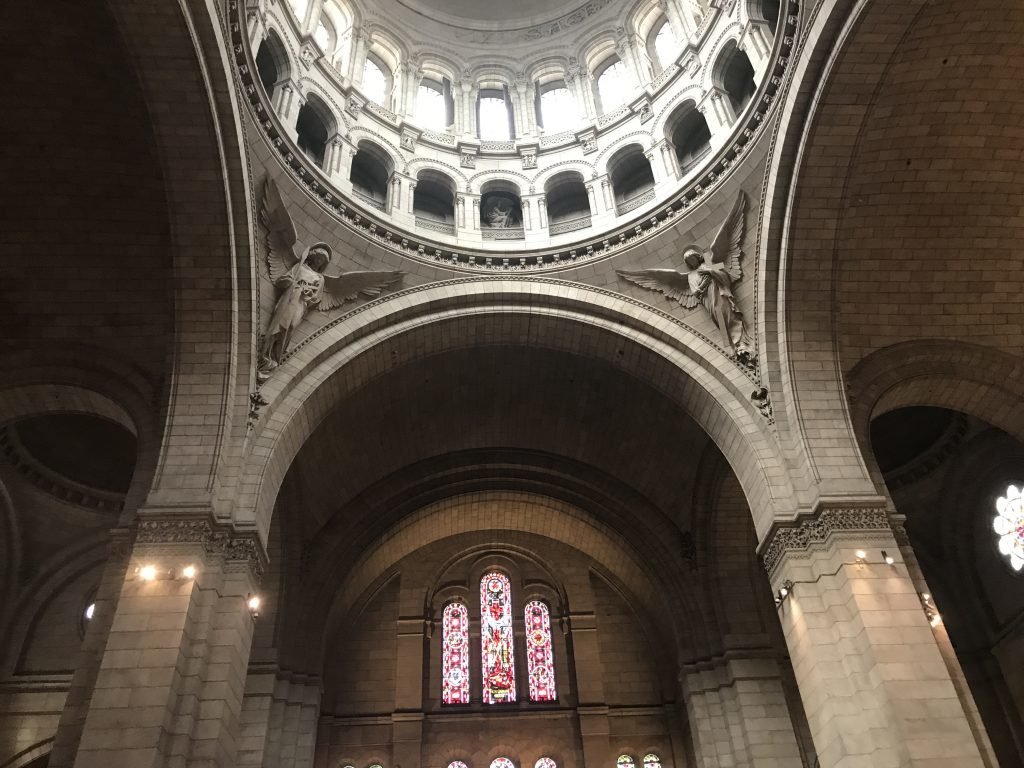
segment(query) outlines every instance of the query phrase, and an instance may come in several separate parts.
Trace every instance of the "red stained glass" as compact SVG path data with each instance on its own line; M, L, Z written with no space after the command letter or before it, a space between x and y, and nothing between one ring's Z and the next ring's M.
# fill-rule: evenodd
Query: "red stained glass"
M489 704L516 701L511 594L510 582L506 576L500 573L492 572L483 576L480 587L481 607L481 649L484 703Z
M530 700L537 702L553 701L557 698L554 669L549 609L545 604L539 601L532 601L525 606L525 626Z
M469 623L467 607L461 603L453 602L446 606L443 613L442 640L442 668L443 680L442 701L446 704L469 704Z

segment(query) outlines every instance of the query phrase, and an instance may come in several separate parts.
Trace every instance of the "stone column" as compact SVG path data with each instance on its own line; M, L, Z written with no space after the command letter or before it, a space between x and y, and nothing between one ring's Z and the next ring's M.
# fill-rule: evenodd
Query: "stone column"
M602 194L602 198L604 202L604 210L615 213L614 197L609 178L605 176L600 179Z
M688 26L675 1L676 0L659 0L658 6L665 14L668 20L674 35L677 40L683 43L688 39L689 33Z
M660 153L656 148L652 148L644 153L652 172L654 178L655 184L660 184L666 179L666 175L663 164L656 155Z
M426 645L426 625L424 619L420 618L400 618L398 622L396 645L396 680L394 710L392 721L393 758L395 763L406 768L420 768L423 736L424 652Z
M127 571L121 589L74 764L75 768L108 768L112 766L235 765L243 693L254 619L247 605L265 561L260 544L253 536L239 535L206 519L143 519L138 528Z
M469 90L467 96L467 111L468 117L469 135L475 138L478 134L477 121L477 104L479 93L479 88L474 84Z
M456 200L456 224L457 230L462 230L466 228L465 197L462 195L457 195Z
M75 662L75 669L60 718L48 764L53 768L70 768L74 763L93 696L109 634L128 567L131 535L127 529L116 529L111 532L111 541L108 551L108 556L94 600L95 607L92 619L86 623L83 641Z
M408 201L408 205L407 210L409 214L414 214L414 194L417 184L416 180L408 180L408 193L407 197Z
M804 768L794 726L790 717L777 661L771 658L728 658L682 674L682 686L698 766L745 766L749 768Z
M666 177L679 179L680 174L678 163L676 160L674 146L667 140L663 140L659 145L659 152L665 171Z
M524 99L525 108L527 115L527 126L528 132L532 135L537 135L539 132L537 121L536 106L537 101L536 96L536 83L532 80L527 83Z
M523 223L525 231L531 231L533 228L533 222L531 200L527 198L523 198L522 201Z
M540 195L537 199L537 204L538 216L540 224L540 229L547 230L549 225L548 221L546 203L546 195Z
M641 89L650 79L644 71L642 62L638 52L635 35L625 31L622 27L616 29L616 51L619 57L624 63L632 78L637 89Z
M581 738L583 744L584 766L601 766L606 760L610 749L608 711L605 695L602 663L597 636L597 621L594 612L573 612L568 620L573 650L573 659L576 677Z
M269 765L278 768L312 768L315 748L321 691L319 678L289 673L270 665L256 669L250 668L246 682L244 703L242 712L237 764L238 768L262 768Z
M590 182L585 184L585 187L587 191L591 217L595 216L602 212L598 205L595 187L595 182Z
M760 86L769 62L773 44L772 32L766 23L758 20L751 19L747 24L740 37L739 46L748 56L754 71L754 79L756 84Z
M762 544L763 559L774 590L788 589L778 609L821 768L934 767L981 768L985 763L914 584L906 570L884 509L837 505L820 509L815 516L795 524L777 525ZM893 564L885 563L881 550L895 559Z
M584 68L576 66L569 68L567 75L568 82L572 84L573 94L576 99L578 108L587 121L594 121L597 116L596 102L594 96L591 76Z
M302 98L298 91L297 86L290 82L285 82L278 88L273 107L285 129L294 140L297 135L296 123L298 114L302 104Z
M369 35L366 29L361 27L357 27L352 29L353 41L352 54L350 58L349 66L348 77L353 86L357 87L361 87L363 69L366 58L368 37Z
M301 33L303 37L311 35L315 32L320 22L324 0L310 0L305 17L301 22Z
M480 200L478 197L474 197L473 202L473 230L481 230L481 221Z

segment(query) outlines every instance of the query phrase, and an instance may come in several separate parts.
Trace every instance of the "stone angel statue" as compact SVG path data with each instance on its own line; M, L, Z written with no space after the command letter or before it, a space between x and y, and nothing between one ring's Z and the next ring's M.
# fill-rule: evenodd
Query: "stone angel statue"
M388 287L400 281L405 273L398 271L351 271L333 275L325 274L334 253L328 244L318 242L299 252L295 227L274 181L268 177L265 184L261 218L268 231L267 238L269 275L279 293L260 351L260 372L267 373L277 366L289 349L293 332L313 307L326 312L360 296L375 297Z
M679 269L653 269L636 271L616 270L620 276L642 287L659 291L689 309L702 304L720 333L724 347L740 360L747 361L752 357L751 343L742 314L736 304L732 288L742 277L742 240L744 235L746 198L742 191L709 249L690 246L683 253L683 266Z

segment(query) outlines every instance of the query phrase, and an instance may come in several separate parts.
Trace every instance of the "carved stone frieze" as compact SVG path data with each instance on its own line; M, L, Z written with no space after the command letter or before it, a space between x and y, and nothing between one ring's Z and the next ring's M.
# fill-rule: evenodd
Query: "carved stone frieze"
M240 561L245 563L258 580L262 577L266 564L266 554L256 534L238 533L229 526L218 525L205 518L141 519L136 532L135 544L194 544L201 545L207 553L224 557L228 561Z
M834 533L859 531L868 532L891 532L892 529L885 509L879 507L828 508L816 515L793 524L779 524L769 533L762 555L762 561L765 569L770 575L785 555L791 552L806 552L816 544L824 543Z

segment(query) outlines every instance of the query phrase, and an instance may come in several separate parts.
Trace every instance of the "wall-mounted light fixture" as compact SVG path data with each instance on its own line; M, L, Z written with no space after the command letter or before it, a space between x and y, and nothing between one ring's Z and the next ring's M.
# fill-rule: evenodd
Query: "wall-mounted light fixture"
M253 619L258 618L261 605L261 599L258 595L252 594L248 594L246 601L246 605Z
M775 603L777 607L781 606L784 601L789 597L794 585L793 581L786 579L779 589L775 597Z

